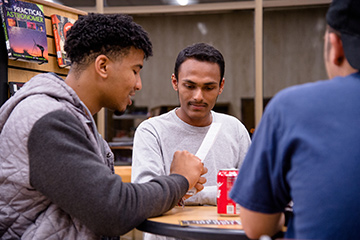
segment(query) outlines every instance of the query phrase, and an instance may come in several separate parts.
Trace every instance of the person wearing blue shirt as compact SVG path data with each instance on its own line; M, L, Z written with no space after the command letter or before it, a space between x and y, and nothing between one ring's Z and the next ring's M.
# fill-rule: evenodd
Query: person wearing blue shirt
M287 88L279 92L270 102L254 134L251 145L230 195L230 197L240 205L240 214L243 227L249 238L258 238L263 235L272 236L283 229L285 218L283 212L289 202L293 202L293 214L290 216L285 237L300 239L359 239L360 193L358 186L360 179L360 73L360 0L333 0L326 15L327 27L324 38L324 61L329 79Z

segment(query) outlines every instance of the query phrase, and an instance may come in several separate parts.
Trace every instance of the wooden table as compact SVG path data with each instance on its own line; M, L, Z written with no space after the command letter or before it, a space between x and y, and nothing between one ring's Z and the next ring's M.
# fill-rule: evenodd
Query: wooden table
M223 217L217 214L217 207L213 206L185 206L184 208L180 207L176 207L159 217L149 218L136 228L139 230L155 234L185 239L223 240L237 239L236 240L248 239L243 230L241 225L225 225L191 224L183 227L180 223L181 220L228 220L231 222L235 220L240 220L240 216L230 217Z

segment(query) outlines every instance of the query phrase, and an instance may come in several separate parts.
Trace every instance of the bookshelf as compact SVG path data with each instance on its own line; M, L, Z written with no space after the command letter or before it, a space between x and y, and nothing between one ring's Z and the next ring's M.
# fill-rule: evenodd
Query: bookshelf
M150 117L147 107L135 106L135 102L133 105L129 106L124 114L119 116L114 114L113 111L106 110L105 115L106 120L105 133L105 139L109 144L114 154L115 158L115 165L119 166L127 166L131 165L132 159L132 153L133 139L135 131L138 125L144 120Z
M8 82L16 82L25 83L31 78L40 73L53 72L64 78L67 76L69 69L59 68L57 63L55 45L50 16L53 14L57 14L78 20L78 15L86 15L86 12L73 8L41 0L25 1L26 2L30 2L43 5L44 9L47 39L48 47L49 59L48 63L40 64L33 62L26 62L11 60L7 58L3 29L1 29L0 38L0 47L1 51L0 58L0 106L9 98Z

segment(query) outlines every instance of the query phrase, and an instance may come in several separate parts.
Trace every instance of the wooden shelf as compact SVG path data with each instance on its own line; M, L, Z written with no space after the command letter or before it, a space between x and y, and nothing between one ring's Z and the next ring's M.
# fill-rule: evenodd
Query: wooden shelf
M131 150L134 148L131 146L111 146L110 148L113 150Z
M48 57L48 63L41 64L34 62L28 62L11 60L7 58L7 55L0 55L5 58L0 61L4 66L4 71L0 75L1 78L6 79L6 82L26 82L39 73L43 73L52 72L57 73L61 77L65 78L69 71L69 69L59 68L57 63L55 45L52 26L50 16L53 14L57 14L75 19L77 19L79 15L86 15L87 13L83 11L76 9L68 7L62 5L41 0L31 0L33 1L22 0L26 2L31 2L43 5L44 12L45 18L46 30L48 49L49 56ZM6 49L4 47L1 49Z

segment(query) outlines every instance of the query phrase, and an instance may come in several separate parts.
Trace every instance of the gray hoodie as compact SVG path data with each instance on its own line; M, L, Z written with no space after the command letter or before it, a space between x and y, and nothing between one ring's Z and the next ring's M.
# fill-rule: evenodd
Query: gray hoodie
M59 76L50 73L36 75L0 108L0 239L98 239L102 236L118 236L126 233L149 217L158 215L172 208L185 193L188 187L188 181L182 176L174 174L169 177L159 177L146 184L123 183L120 176L113 174L113 154L108 146L98 133L92 116L73 90Z

